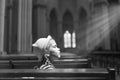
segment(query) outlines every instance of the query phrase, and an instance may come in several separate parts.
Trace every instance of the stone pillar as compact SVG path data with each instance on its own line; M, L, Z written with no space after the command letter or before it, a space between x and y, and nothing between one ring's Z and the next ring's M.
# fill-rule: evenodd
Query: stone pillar
M32 24L32 0L19 0L19 16L18 20L19 18L18 23L18 32L19 30L18 35L18 51L21 52L31 52L32 48L32 30L31 32Z
M58 21L58 28L59 32L57 33L59 33L59 37L58 44L61 50L62 52L64 48L63 36L62 25L63 27L62 22L62 18L61 20L59 16Z
M37 30L38 38L43 37L47 37L47 33L48 35L47 30L48 26L47 25L47 20L46 7L46 1L44 0L37 0L37 5L36 3L37 9L37 26L38 32Z
M102 33L101 34L106 36L102 37L104 38L104 49L110 50L111 49L110 46L110 29L109 18L108 20L109 16L108 9L107 5L103 5L102 7L103 11L103 15L106 14L108 14L103 18L106 19L107 19L107 21L103 28ZM104 31L105 34L103 34Z
M75 53L79 53L79 47L80 47L77 43L77 36L79 32L78 31L78 25L79 27L78 20L78 15L77 17L75 13L74 24L74 29L76 36L76 48L74 50Z
M5 0L0 0L0 52L3 52L4 48L4 25L5 13Z
M79 18L75 21L77 22L76 27L77 25L76 30L76 43L77 47L76 47L78 51L79 54L83 54L84 50L85 52L87 48L86 43L87 45L87 28L88 24L87 26L88 18L87 17L88 16L84 17L84 20L80 20Z

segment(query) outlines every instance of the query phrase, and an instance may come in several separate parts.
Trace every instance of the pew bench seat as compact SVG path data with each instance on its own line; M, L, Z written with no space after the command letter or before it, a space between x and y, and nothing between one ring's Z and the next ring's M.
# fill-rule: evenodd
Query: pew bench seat
M2 80L108 80L106 78L96 77L62 77L64 78L58 77L45 77L41 78L29 77L20 77L22 78L19 77L17 78L0 78Z
M40 80L38 79L45 80L115 80L115 73L114 69L108 69L110 70L103 68L98 68L96 69L63 69L47 70L42 70L26 69L0 69L0 79L6 79L4 78L8 79L19 80L30 79L30 78L34 80Z

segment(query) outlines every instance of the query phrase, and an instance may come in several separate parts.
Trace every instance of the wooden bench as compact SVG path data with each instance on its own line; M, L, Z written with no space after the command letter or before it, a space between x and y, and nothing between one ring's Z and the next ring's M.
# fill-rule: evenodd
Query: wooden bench
M120 52L114 51L95 51L93 52L88 55L91 59L91 62L93 63L90 63L96 66L105 68L109 67L116 68L116 71L118 75L120 71Z
M26 69L0 69L0 79L3 80L28 80L28 79L33 80L115 80L115 70L113 69L97 68L99 69L62 69L48 70L45 71L43 70Z
M90 68L88 63L59 63L61 64L57 63L56 64L54 63L53 63L56 68ZM36 62L37 63L33 62L17 62L13 61L13 63L14 67L12 67L16 69L17 67L17 69L22 68L27 69L25 68L30 68L28 69L35 67L33 66L37 66L38 63Z
M0 63L0 69L4 69L4 68L8 69L6 68L11 69L27 69L27 68L31 69L38 65L39 63L39 61L37 60L1 60ZM55 60L53 63L56 68L90 68L91 66L88 59L64 59L62 60Z
M36 55L35 57L35 54L13 54L9 55L0 55L0 60L37 60L38 59Z
M20 78L1 78L1 80L107 80L105 78L97 77L95 78L91 77L85 78L87 77L83 78L79 77L80 78L73 77L69 77L71 78L67 77L62 78L60 77L47 77L41 78L27 77L24 77Z
M37 60L38 59L36 55L33 53L28 54L30 53L26 54L18 54L4 55L0 55L0 60ZM74 55L69 55L61 54L61 58L59 59L77 59L84 58L82 56Z

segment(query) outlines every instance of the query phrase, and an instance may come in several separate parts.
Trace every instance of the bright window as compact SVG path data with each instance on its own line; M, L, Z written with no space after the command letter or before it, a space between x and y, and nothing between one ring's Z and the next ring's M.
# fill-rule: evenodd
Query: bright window
M74 31L72 34L72 47L75 48L76 46L76 36Z
M75 48L76 46L76 36L74 31L72 34L71 34L67 29L64 34L64 48Z

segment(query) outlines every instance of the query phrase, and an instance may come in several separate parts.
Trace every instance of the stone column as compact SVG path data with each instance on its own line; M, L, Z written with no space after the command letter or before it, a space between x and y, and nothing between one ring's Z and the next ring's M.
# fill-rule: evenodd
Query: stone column
M4 48L3 49L4 45L4 25L5 13L5 0L0 0L0 52L3 52Z
M62 23L63 25L62 20L62 13L60 12L58 12L58 25L57 23L58 28L59 38L58 42L58 46L62 52L64 48L63 35L63 31L62 27L63 29L62 25L63 27Z
M103 11L103 15L106 14L108 14L103 18L106 19L107 19L107 22L104 26L101 34L106 36L102 37L104 38L104 49L110 50L110 26L109 21L108 17L109 19L109 15L107 5L103 5L102 7ZM104 31L105 34L103 34ZM105 32L105 30L106 30L106 31Z
M19 16L18 20L19 18L18 23L18 51L21 52L31 52L32 48L31 49L32 45L32 30L31 32L32 24L32 0L19 0Z
M78 31L78 26L79 26L78 22L78 18L77 14L75 14L74 23L74 30L76 37L76 48L74 50L75 53L78 53L79 51L78 47L80 46L77 44L77 36L79 32Z
M37 26L38 32L37 30L38 38L42 37L46 37L48 33L47 32L47 28L48 28L47 24L47 20L46 7L46 1L44 0L37 0L37 5L36 3L37 9Z

